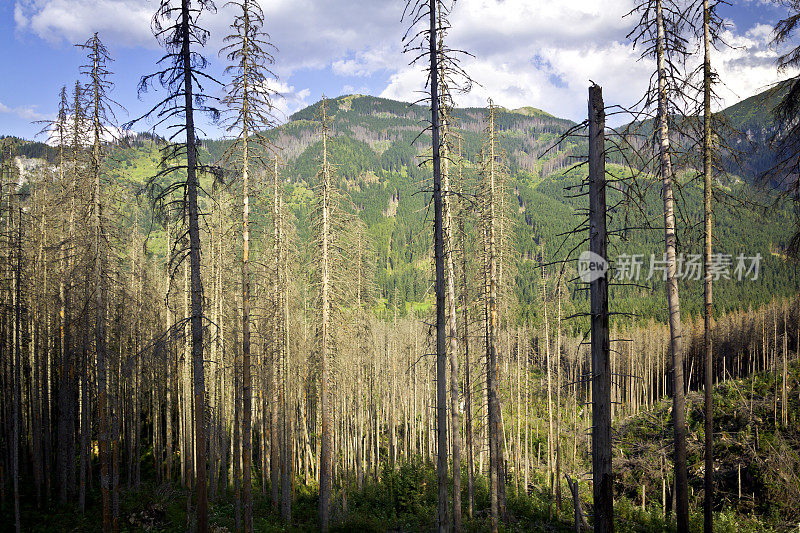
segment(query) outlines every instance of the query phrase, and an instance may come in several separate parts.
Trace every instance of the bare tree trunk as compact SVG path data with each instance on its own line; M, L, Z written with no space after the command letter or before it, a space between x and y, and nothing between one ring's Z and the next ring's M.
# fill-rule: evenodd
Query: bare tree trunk
M198 197L197 156L193 110L193 82L194 76L190 45L192 38L190 33L191 17L188 0L182 0L180 26L182 47L181 51L184 82L184 93L187 169L186 192L186 211L188 215L189 253L191 276L191 332L194 394L194 440L196 468L195 473L195 488L197 499L197 533L206 533L208 529L208 520L206 474L205 404L205 387L203 357L203 311L200 250L201 246L199 222Z
M21 533L20 498L19 484L20 464L19 450L20 446L20 422L22 405L20 369L22 365L21 352L21 301L22 249L21 245L22 235L22 208L18 207L16 265L13 277L14 291L13 302L14 316L13 355L12 362L13 370L12 403L13 407L12 462L12 474L14 498L14 511L16 532ZM12 215L11 200L9 196L9 219Z
M560 445L561 427L561 387L562 383L561 356L561 345L562 341L561 334L562 305L561 298L561 277L557 279L556 291L557 305L557 340L555 348L556 382L556 409L555 446L555 472L554 476L556 504L557 512L560 513L561 509L561 485L560 481L561 471L561 449Z
M282 269L281 278L282 296L281 301L283 308L282 347L282 366L281 370L283 377L281 394L282 430L281 465L281 515L284 522L291 523L291 515L293 467L293 429L292 404L290 396L291 387L289 367L290 354L289 333L289 302L288 285L286 239L281 239L283 250L278 251L283 255L280 259ZM283 226L283 201L280 197L279 208L279 222L281 229Z
M166 454L165 477L167 481L172 481L173 443L173 403L174 379L173 362L175 358L175 333L173 329L174 322L172 309L169 303L170 283L169 259L164 266L164 294L166 310L166 323L168 334L166 341L165 372L166 379L165 402L165 441ZM172 244L169 217L166 223L167 255L172 252Z
M662 177L662 190L664 206L665 238L665 250L667 265L666 291L669 311L670 345L673 362L673 411L674 433L674 454L677 526L679 531L688 531L688 488L686 454L686 442L683 357L680 309L677 276L676 239L673 188L673 174L668 124L667 67L665 53L666 44L662 0L656 0L657 12L658 112L658 124L660 140L660 161Z
M590 283L591 303L592 395L593 399L592 410L592 458L594 511L594 529L599 533L609 533L614 531L613 510L612 449L611 432L611 385L608 295L608 278L605 274ZM607 234L606 225L605 148L605 114L601 87L594 85L589 89L589 146L590 250L606 261Z
M552 395L552 369L551 354L549 332L549 324L547 310L547 304L545 271L543 267L542 272L543 301L542 303L544 319L544 345L547 382L548 429L548 446L547 467L548 471L549 493L551 499L554 494L554 425ZM552 504L548 503L548 515L552 514Z
M233 386L234 386L233 433L232 445L233 447L232 459L233 463L232 467L234 481L233 486L234 490L235 506L234 513L236 532L241 531L242 523L242 471L241 420L242 400L240 374L241 360L239 346L239 334L238 321L234 321L233 341L234 347ZM234 298L234 306L238 309L238 298Z
M446 373L447 347L445 306L446 302L445 269L441 167L440 151L441 147L440 132L439 57L437 35L438 28L437 19L437 0L429 0L429 47L432 151L433 179L435 287L436 303L436 393L438 508L438 530L443 533L448 530L447 501L447 432Z
M327 158L327 119L324 96L323 98L323 156L322 189L321 278L321 321L320 328L321 348L320 352L321 364L321 381L320 400L321 422L320 465L319 481L320 485L319 512L320 528L323 533L327 533L330 526L330 510L332 486L332 452L331 433L332 429L331 402L329 398L330 376L330 356L329 335L330 308L329 293L330 276L329 253L331 228L330 223L331 180Z
M704 533L713 533L713 503L714 499L713 464L713 355L712 337L713 317L712 274L712 186L711 173L712 169L711 154L712 127L711 122L711 89L712 77L710 57L710 21L709 0L703 0L704 41L703 89L704 93L703 114L703 163L704 185L704 336L705 374L704 378L705 420L705 461L704 484Z
M279 217L278 162L276 157L274 171L274 210L273 215L275 220L274 235L274 274L273 299L273 345L271 351L270 388L269 392L270 398L270 478L272 506L275 510L279 510L280 500L280 458L279 415L278 411L279 407L279 361L281 354L280 344L281 340L280 327L281 321L280 288L279 278L280 268L280 229L277 221Z
M452 529L456 532L461 531L462 524L461 509L461 448L459 428L460 424L459 392L458 347L457 339L458 335L455 287L455 272L453 256L454 245L452 212L450 196L451 192L449 176L449 152L446 138L443 147L444 151L443 192L443 210L445 226L445 247L447 274L447 288L449 343L451 414L453 489L453 520ZM446 115L441 126L446 137L448 125Z
M788 427L788 392L787 388L788 366L788 334L787 311L787 307L784 302L783 311L783 319L784 324L782 358L782 389L781 402L782 424L784 427ZM800 353L800 344L797 348Z
M465 379L464 387L465 391L466 423L466 432L468 480L468 516L472 518L474 510L474 442L472 418L472 388L470 372L469 337L469 312L467 286L468 271L467 266L466 239L463 212L459 219L461 248L462 254L462 292L463 336ZM459 170L461 169L460 162L460 143L459 146Z
M242 161L243 165L242 178L243 194L242 237L243 235L242 259L242 352L243 377L242 392L243 398L242 427L243 487L243 524L245 533L251 533L253 529L253 513L251 471L252 455L252 387L250 352L250 278L249 251L249 167L248 124L244 120L242 133L243 145ZM247 94L247 61L244 61L245 90ZM247 117L247 98L245 97L243 114ZM249 30L245 28L243 32L246 40L249 36ZM249 25L249 19L245 16L244 21L245 25Z
M108 365L106 345L106 319L104 255L103 243L101 189L100 184L100 158L101 128L98 62L99 57L97 33L94 37L92 81L93 97L93 128L92 175L94 184L92 213L93 219L94 274L95 318L95 344L97 360L98 408L100 417L99 442L101 469L101 488L103 504L103 528L105 532L111 531L112 525L109 470L110 466L110 439L108 419L107 383L108 377Z

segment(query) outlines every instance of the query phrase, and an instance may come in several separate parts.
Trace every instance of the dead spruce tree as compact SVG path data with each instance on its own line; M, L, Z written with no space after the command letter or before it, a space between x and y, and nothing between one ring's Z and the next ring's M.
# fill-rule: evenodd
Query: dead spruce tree
M334 245L335 231L333 220L333 212L336 208L337 195L334 189L333 170L328 158L329 128L326 99L323 95L321 113L322 158L315 195L314 225L319 253L316 263L316 281L318 285L318 304L319 320L317 330L317 346L319 355L321 430L321 438L319 460L319 519L321 531L326 532L330 529L330 512L333 475L332 452L333 410L331 362L333 336L331 319L333 294L332 280L333 264L333 256L337 253Z
M76 83L74 101L70 103L66 87L62 87L59 96L59 105L56 119L45 123L42 131L57 148L58 152L57 166L58 202L67 208L57 213L62 236L58 245L58 318L58 340L59 352L52 366L59 379L52 378L55 393L57 389L58 396L54 398L56 425L54 436L58 444L54 465L58 482L59 500L65 504L72 488L70 484L70 468L74 468L74 423L70 423L75 403L71 397L75 366L71 364L71 299L74 222L76 209L75 173L69 170L69 163L74 163L74 168L78 168L78 155L82 153L85 119L83 108L83 93L81 85ZM81 512L85 511L85 483L80 483L78 505ZM82 481L86 472L82 467L80 473ZM82 448L80 455L82 460L85 456ZM48 485L51 476L46 475Z
M177 201L186 229L183 234L188 242L189 277L191 308L188 319L190 326L194 406L194 446L196 470L195 479L197 530L202 533L208 530L207 488L206 483L205 387L203 353L203 293L201 275L201 253L200 214L198 206L199 184L199 173L211 171L209 167L198 163L197 129L195 123L195 112L209 114L214 121L220 116L218 110L208 104L210 97L204 93L203 83L220 84L214 78L203 72L207 60L195 49L204 47L210 33L198 25L198 19L204 11L215 11L212 0L161 0L152 22L153 33L167 53L158 61L163 68L155 73L144 76L140 82L140 94L159 84L169 93L143 117L156 117L156 126L167 124L170 142L162 149L160 170L150 181L151 193L157 204L162 206L170 201L173 192L177 192ZM172 178L166 186L158 185L161 178ZM184 238L178 237L175 242L182 242ZM173 142L182 135L180 142Z
M497 530L499 518L506 515L505 486L505 465L503 449L503 432L500 408L498 354L500 330L499 301L499 251L502 247L503 236L500 229L503 216L500 208L504 191L504 183L507 170L503 161L504 157L498 146L495 121L496 108L490 99L488 107L484 144L481 150L481 219L484 247L484 266L483 270L486 371L488 443L489 447L490 502L493 530Z
M449 98L448 90L470 90L470 80L458 63L459 51L448 48L443 38L449 28L448 18L456 3L442 0L407 0L402 19L409 22L409 28L403 38L405 52L413 55L412 64L423 62L427 74L426 97L422 100L429 103L431 116L430 125L425 129L431 134L432 199L434 214L434 262L436 309L436 383L437 472L438 478L438 531L445 531L450 528L447 513L447 386L446 365L448 357L446 311L447 283L445 274L446 254L446 245L444 241L444 212L442 174L442 148L447 141L441 126L443 107L447 106L442 97ZM451 359L451 364L457 368L457 361ZM457 424L452 431L459 431ZM460 476L460 470L453 475ZM453 446L458 446L456 438ZM460 494L456 499L460 501Z
M88 63L81 68L81 73L88 78L84 91L91 138L91 156L89 169L92 191L92 206L93 290L95 301L94 331L97 371L97 394L99 421L98 440L101 470L100 478L103 507L103 531L119 530L118 515L112 512L111 491L111 453L118 443L112 442L109 421L108 383L109 365L106 328L107 268L107 255L106 245L108 238L105 230L103 188L101 181L101 171L105 150L104 143L117 137L113 107L114 103L109 94L113 86L110 80L109 63L113 60L96 33L79 47L87 51Z
M655 59L656 70L648 89L640 104L646 111L655 108L655 118L649 122L652 126L652 137L657 155L654 172L661 178L662 184L665 259L666 263L666 288L670 334L670 351L672 355L675 492L678 530L683 531L688 530L688 480L686 452L685 391L682 331L678 286L677 253L677 243L674 189L675 178L674 165L674 153L670 135L671 123L675 125L674 116L681 116L681 111L685 73L683 69L687 54L686 41L683 36L686 20L682 5L676 0L643 0L628 14L638 17L635 29L628 35L635 45L642 48L641 57Z
M222 102L232 111L227 131L235 136L233 143L224 155L225 162L233 165L237 172L241 172L242 198L242 345L242 463L243 473L242 488L244 532L249 533L253 530L252 477L252 400L250 304L251 281L250 256L250 178L252 169L264 169L263 153L275 151L270 142L261 133L274 126L272 92L268 89L269 83L275 76L270 69L274 61L268 35L264 31L264 17L262 9L256 0L242 0L229 3L236 7L238 11L231 26L233 33L225 38L226 45L222 50L230 64L225 72L233 77L226 89L226 95ZM272 479L273 486L277 485L276 480Z
M438 48L439 60L440 116L442 159L442 203L444 222L444 246L447 286L447 333L449 337L447 358L449 362L451 427L453 496L452 507L452 531L461 531L462 524L461 509L461 447L460 436L458 348L457 305L455 291L455 283L454 250L455 244L453 224L453 206L455 199L451 185L451 156L455 151L451 145L456 136L452 134L453 121L452 114L453 104L449 86L451 78L445 68L446 60L445 38L448 27L442 24L441 3L439 8Z
M713 331L714 326L713 307L713 206L715 198L714 184L716 176L721 173L723 167L720 157L721 150L736 156L736 150L726 146L720 146L721 139L733 137L722 119L712 113L712 104L715 97L715 87L719 82L719 76L712 66L712 53L720 46L726 46L720 35L725 28L724 19L717 13L720 7L729 3L725 0L697 0L687 9L687 19L703 53L702 65L694 72L693 78L699 78L699 83L692 80L694 91L702 96L696 97L698 110L696 114L703 117L698 127L699 131L692 132L695 146L690 152L695 154L703 181L703 253L704 277L703 334L705 443L704 500L704 531L709 533L713 530L714 470L713 446L714 441L713 406L714 364Z
M338 371L344 363L333 356L342 352L345 348L337 343L340 338L344 321L343 308L352 304L348 297L350 290L356 283L353 277L358 271L351 268L355 260L353 246L346 246L354 241L358 225L354 223L354 217L345 207L349 207L337 186L335 168L330 159L330 150L333 141L327 100L324 96L319 108L321 143L320 169L317 173L311 214L312 242L316 249L311 266L311 278L315 289L316 303L314 309L317 314L315 337L316 369L318 380L320 424L318 443L319 447L319 511L320 529L327 532L330 528L331 509L334 475L334 438L339 445L342 437L340 428L346 421L345 417L335 416L337 405L344 399L337 382L340 375ZM342 507L346 506L346 494L342 486ZM337 473L341 472L342 466L336 465Z

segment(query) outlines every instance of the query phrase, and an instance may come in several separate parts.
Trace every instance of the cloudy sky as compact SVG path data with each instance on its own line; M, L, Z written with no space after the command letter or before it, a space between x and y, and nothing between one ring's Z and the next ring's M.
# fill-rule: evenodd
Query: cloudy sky
M511 108L534 106L563 117L581 121L586 111L586 89L590 79L603 86L607 103L633 104L643 91L653 66L637 60L639 54L625 39L634 20L623 17L635 6L635 0L459 0L452 14L451 46L474 54L463 65L477 83L472 92L458 97L457 104L483 106L490 96L497 104ZM83 53L73 46L97 31L114 58L115 97L129 112L120 114L121 121L141 115L158 98L158 92L137 97L137 82L142 75L152 72L161 53L149 27L158 0L0 0L0 38L4 70L0 87L0 133L32 138L41 127L31 122L54 117L60 86L74 84ZM370 94L407 101L415 100L424 81L418 68L408 66L409 57L403 56L401 40L405 28L401 20L405 0L261 0L271 37L277 48L275 71L279 75L278 90L285 96L279 107L287 115L320 99L323 93L331 97L351 93ZM730 47L715 53L714 63L725 85L719 92L726 106L763 90L779 78L775 65L776 51L769 47L772 25L786 14L767 0L735 0L721 11L730 24L725 36ZM206 51L212 73L219 74L225 66L217 52L231 20L231 10L220 0L217 14L206 13L199 21L213 33ZM220 136L217 126L205 126L207 136Z

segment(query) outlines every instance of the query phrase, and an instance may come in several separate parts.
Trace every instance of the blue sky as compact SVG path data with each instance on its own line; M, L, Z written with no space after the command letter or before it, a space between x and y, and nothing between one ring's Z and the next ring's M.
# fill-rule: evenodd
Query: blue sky
M475 55L463 65L480 85L456 100L461 105L483 106L490 96L496 103L511 108L531 105L577 121L585 114L585 93L589 78L604 86L606 102L632 104L645 88L651 65L636 60L638 55L624 39L633 21L622 16L634 6L633 0L574 0L566 3L547 0L459 0L452 15L451 44ZM152 72L161 53L148 25L156 4L155 0L0 0L0 37L5 67L0 92L0 133L32 138L40 128L31 121L53 118L61 86L74 84L84 53L73 46L98 31L114 57L115 98L129 110L119 115L120 122L138 116L157 100L158 93L137 98L137 83L141 75ZM350 93L370 94L411 101L423 84L422 74L402 54L401 38L404 28L400 21L405 0L262 0L269 30L277 49L275 69L280 78L275 87L286 97L278 104L285 116L318 100L323 93L332 96ZM725 106L760 91L779 78L774 65L775 51L769 48L771 26L786 12L765 0L734 0L734 5L720 11L732 24L725 38L733 47L715 53L715 65L726 85L720 91ZM220 74L224 64L216 54L231 18L231 11L223 9L200 20L213 32L206 54L211 61L211 73ZM206 123L206 134L215 137L222 135L218 127Z

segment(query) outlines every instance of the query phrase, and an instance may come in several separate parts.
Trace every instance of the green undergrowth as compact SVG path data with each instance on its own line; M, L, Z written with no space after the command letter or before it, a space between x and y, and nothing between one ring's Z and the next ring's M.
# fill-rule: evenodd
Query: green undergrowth
M775 531L797 531L800 520L800 364L793 363L788 374L788 424L782 424L780 402L775 416L775 390L780 400L781 376L764 371L744 380L728 381L715 385L715 532L740 533ZM665 519L662 501L664 487L668 496L672 481L671 402L667 398L641 414L619 422L615 432L615 515L617 532L675 532L674 513ZM334 489L332 505L332 531L418 532L435 531L437 511L437 479L435 465L418 459L367 474L360 490L353 478ZM142 462L142 485L128 490L123 471L119 503L120 531L182 532L192 530L193 509L187 506L187 491L177 483L153 483L152 458L147 450ZM500 531L574 531L571 495L563 480L561 510L550 493L546 472L533 469L527 490L512 477L507 483L507 516L500 526ZM86 513L77 512L77 497L66 503L37 508L34 487L21 486L22 530L43 532L98 531L102 522L99 487L96 481L87 491ZM260 473L254 476L254 528L260 532L284 531L299 532L318 530L318 487L295 481L291 523L283 522L259 483ZM704 418L702 393L687 394L687 457L689 470L691 531L702 531ZM488 486L486 476L476 475L474 512L469 517L466 472L462 467L462 511L464 532L486 532L490 527ZM232 492L218 491L210 505L209 521L215 533L235 532L235 498ZM0 532L13 530L13 508L9 484L0 511ZM580 494L584 513L591 518L591 488L585 475L580 477ZM641 504L642 486L645 490L645 508ZM51 487L57 499L57 486Z
M335 490L332 506L332 532L420 532L435 531L437 507L436 472L434 466L420 461L399 465L396 469L384 468L377 481L369 477L360 491L351 483ZM187 492L175 483L143 483L138 489L122 490L120 505L120 532L182 532L193 530L193 512L187 522ZM560 512L549 494L544 475L533 473L529 494L515 492L513 482L507 486L508 517L499 525L502 532L540 531L545 532L574 531L572 502L565 487ZM295 488L292 523L284 523L271 504L268 490L265 495L259 486L254 486L254 530L260 532L302 532L318 530L316 488L297 484ZM86 514L79 514L71 504L39 510L31 501L23 504L23 530L43 532L98 531L101 523L100 496L96 488L88 493ZM674 521L664 521L660 507L650 506L644 511L624 495L615 502L617 530L623 532L674 532ZM486 477L480 476L475 481L475 508L472 518L467 515L466 477L462 478L463 531L481 532L490 530L489 495ZM217 494L209 509L210 530L215 533L235 532L235 507L233 493ZM774 530L760 522L726 509L716 515L715 531L743 533ZM7 507L0 522L0 530L7 531L13 527L13 514ZM589 485L581 483L581 495L585 512L591 513ZM702 516L696 511L692 518L692 531L702 531Z
M730 380L716 384L714 388L714 478L715 488L714 509L720 514L714 530L723 531L798 531L800 527L800 365L796 362L789 366L787 378L787 424L782 423L781 391L783 383L781 373L761 372L742 380ZM642 487L645 487L646 502L650 502L661 512L665 487L669 506L672 481L672 399L665 399L651 409L621 423L616 434L614 467L616 495L640 502ZM702 530L702 519L705 436L704 397L702 392L691 392L686 396L687 426L687 458L690 506L697 523L697 531Z

